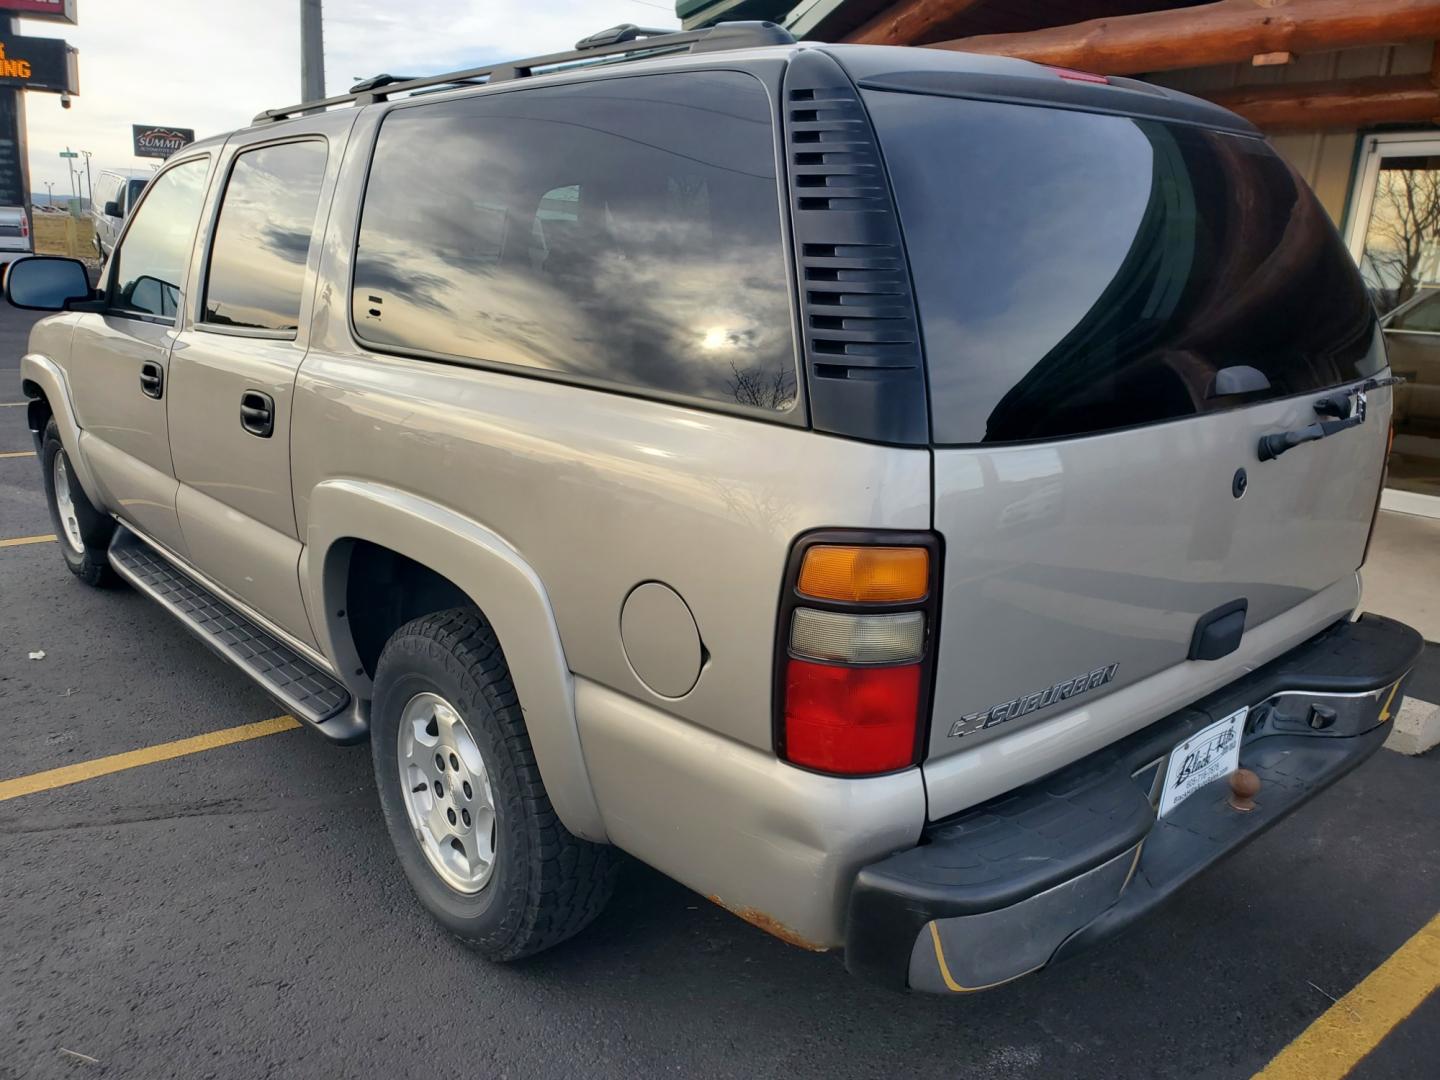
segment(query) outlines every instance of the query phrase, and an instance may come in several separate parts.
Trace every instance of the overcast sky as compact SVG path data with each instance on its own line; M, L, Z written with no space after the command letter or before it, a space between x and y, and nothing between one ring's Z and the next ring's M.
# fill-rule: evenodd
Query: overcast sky
M144 167L147 161L131 156L132 122L194 128L198 139L245 125L261 109L300 101L298 0L78 0L79 25L22 19L21 34L64 38L79 49L80 95L66 111L55 93L26 93L32 191L44 194L49 180L57 196L71 193L71 182L60 150L92 150L92 171L115 166ZM658 27L676 27L673 5L662 0L323 0L327 93L342 93L354 79L379 73L424 74L568 48L581 37L623 21Z

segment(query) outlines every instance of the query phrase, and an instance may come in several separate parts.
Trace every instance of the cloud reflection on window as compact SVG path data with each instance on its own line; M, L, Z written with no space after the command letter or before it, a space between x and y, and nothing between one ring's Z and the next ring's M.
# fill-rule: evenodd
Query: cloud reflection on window
M495 94L398 110L382 126L366 197L356 261L353 306L357 334L371 343L529 368L773 410L789 409L797 395L789 295L781 245L770 109L764 88L748 75L720 72L629 78Z
M214 240L204 306L206 323L283 331L297 329L304 274L327 157L326 143L310 140L269 146L237 155L224 196Z

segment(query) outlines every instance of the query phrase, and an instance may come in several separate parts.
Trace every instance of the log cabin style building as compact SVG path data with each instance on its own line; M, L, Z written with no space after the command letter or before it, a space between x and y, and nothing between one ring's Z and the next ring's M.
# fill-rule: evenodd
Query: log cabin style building
M1358 261L1385 325L1394 370L1410 381L1396 393L1395 435L1385 507L1440 518L1440 0L853 0L679 0L675 8L687 28L733 19L771 19L805 39L937 48L1022 58L1061 68L1144 79L1218 102L1253 121L1313 188Z

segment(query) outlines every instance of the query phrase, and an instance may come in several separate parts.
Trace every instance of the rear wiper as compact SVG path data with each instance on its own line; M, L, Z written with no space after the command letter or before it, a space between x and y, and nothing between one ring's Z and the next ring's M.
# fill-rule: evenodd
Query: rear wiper
M1364 423L1367 410L1366 391L1403 383L1405 378L1397 376L1369 379L1358 385L1319 399L1313 406L1316 414L1334 418L1320 421L1305 427L1287 432L1264 435L1259 439L1258 456L1261 461L1272 460L1294 447L1306 442L1315 441Z

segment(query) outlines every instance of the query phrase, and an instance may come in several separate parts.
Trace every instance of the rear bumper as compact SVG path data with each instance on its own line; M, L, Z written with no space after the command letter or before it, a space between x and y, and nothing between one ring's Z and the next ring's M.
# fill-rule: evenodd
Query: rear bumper
M1019 977L1107 938L1168 899L1182 886L1363 762L1382 744L1424 641L1414 630L1391 620L1367 614L1354 622L1341 623L1200 701L1058 772L928 828L920 845L861 869L850 897L845 962L852 972L888 986L943 993L984 989ZM1254 771L1263 783L1252 812L1231 809L1227 779L1221 778L1196 791L1162 820L1155 813L1171 748L1209 724L1248 706L1250 710L1240 750L1240 766Z

